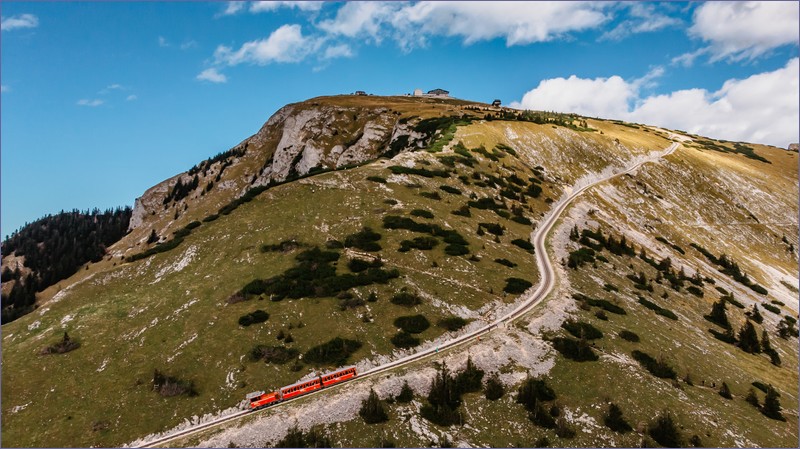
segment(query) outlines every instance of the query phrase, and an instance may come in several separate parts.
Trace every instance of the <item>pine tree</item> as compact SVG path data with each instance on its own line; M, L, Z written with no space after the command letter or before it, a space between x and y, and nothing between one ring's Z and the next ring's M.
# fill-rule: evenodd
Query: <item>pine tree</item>
M664 410L650 425L648 429L648 434L657 442L663 446L675 448L681 447L683 438L669 411Z
M753 309L751 313L751 317L750 318L755 322L759 324L763 323L763 318L761 314L757 305L758 304L754 304Z
M412 401L414 396L413 390L409 387L408 381L405 381L402 387L400 392L396 398L396 401L402 403L408 403Z
M747 396L745 397L745 401L757 408L760 408L760 405L759 400L755 391L754 388L751 387L748 392Z
M778 394L776 390L770 385L769 385L762 409L762 413L766 416L770 418L782 421L787 420L783 416L781 412L781 406L778 398Z
M730 390L726 382L723 382L721 387L719 391L720 396L727 399L732 399L732 395Z
M717 324L726 329L729 329L731 326L726 313L726 301L722 300L713 303L712 308L710 314L705 316L706 319L712 322Z
M739 332L738 337L738 346L747 353L760 353L761 347L755 327L750 320L747 320L745 324Z
M458 390L461 393L473 392L480 391L482 384L482 380L485 372L476 367L472 361L470 355L468 357L465 370L460 373L456 376L456 382Z
M362 406L359 412L359 414L367 424L374 424L384 422L388 420L388 415L382 402L374 390L372 388L368 397L362 402Z
M611 403L607 413L604 418L604 423L607 427L616 432L625 433L630 431L633 429L623 416L622 410L615 403Z
M502 397L505 393L505 389L504 385L500 381L497 373L495 371L488 379L484 390L486 399L494 401Z

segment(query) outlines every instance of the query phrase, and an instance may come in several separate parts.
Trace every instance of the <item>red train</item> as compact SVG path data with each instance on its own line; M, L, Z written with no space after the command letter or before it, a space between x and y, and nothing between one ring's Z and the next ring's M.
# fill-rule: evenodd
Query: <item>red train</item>
M251 393L246 396L250 403L250 410L256 410L268 406L272 404L310 393L310 392L342 382L357 377L356 366L348 366L335 371L323 374L314 378L283 387L277 391L268 393L261 391Z

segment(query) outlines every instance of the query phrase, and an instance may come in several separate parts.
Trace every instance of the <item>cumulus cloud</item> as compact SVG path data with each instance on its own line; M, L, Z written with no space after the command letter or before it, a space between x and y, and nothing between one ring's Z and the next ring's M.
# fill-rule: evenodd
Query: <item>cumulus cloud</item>
M251 4L249 10L252 13L267 12L276 10L282 7L293 8L304 11L319 11L325 2L319 1L256 1Z
M784 67L774 71L757 74L744 79L727 80L719 90L712 92L702 89L688 89L642 98L640 94L641 79L628 82L616 75L608 78L585 79L574 76L544 80L534 89L526 93L520 102L512 103L513 107L564 112L574 112L585 115L620 119L684 130L691 133L729 140L763 143L784 147L789 143L798 141L800 115L797 99L800 95L798 58L792 58Z
M340 44L338 45L330 46L326 48L322 57L324 59L331 59L344 57L348 58L354 56L353 52L349 45L345 44Z
M32 14L21 14L3 18L0 22L0 30L5 31L10 31L16 29L34 28L38 27L39 23L38 17Z
M709 43L712 61L727 59L732 61L749 60L759 57L780 46L792 44L796 45L798 40L800 5L795 1L766 2L760 1L750 2L710 2L702 4L694 11L693 24L689 30L690 35L697 37Z
M126 101L133 101L137 99L138 98L137 95L131 94L126 97Z
M334 18L322 21L318 24L319 28L331 34L353 37L367 35L378 42L387 35L394 37L403 49L425 44L429 36L438 35L458 37L467 45L480 41L503 38L508 46L547 41L574 31L580 31L596 27L610 19L603 11L608 4L591 2L438 2L425 1L412 4L389 2L357 2L349 3L340 8Z
M320 42L313 38L303 36L300 25L284 25L272 32L268 38L247 42L237 50L222 45L217 48L214 55L217 64L224 64L232 66L244 63L263 65L275 62L280 63L299 62L319 47Z
M219 72L216 68L209 68L204 70L199 74L196 77L197 80L206 81L213 83L227 83L227 77L223 74Z
M628 19L621 22L611 30L601 35L600 40L606 40L619 41L633 34L658 31L670 26L676 26L681 24L680 20L658 12L655 5L636 2L627 4L629 5Z
M103 104L104 104L104 100L100 99L79 99L76 104L80 106L95 107L99 106Z
M225 9L216 16L225 16L234 15L242 11L246 5L245 2L239 1L230 1L225 4Z

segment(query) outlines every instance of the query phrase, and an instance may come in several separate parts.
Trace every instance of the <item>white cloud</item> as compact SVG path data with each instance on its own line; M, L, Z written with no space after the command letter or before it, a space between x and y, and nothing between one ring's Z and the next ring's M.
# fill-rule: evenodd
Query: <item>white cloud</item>
M8 92L12 89L7 85L0 85L0 93L3 93Z
M179 47L181 50L185 50L197 47L198 43L194 40L189 40L182 43L181 43Z
M751 60L767 53L771 50L784 45L797 44L798 36L800 7L797 1L765 2L712 2L704 3L695 10L693 19L694 23L689 30L689 34L710 43L709 48L712 54L711 61L726 59L733 61Z
M7 18L3 18L0 22L0 30L5 31L10 31L15 29L34 28L38 27L39 23L38 17L32 14L23 14L19 15L15 15Z
M79 99L76 104L80 106L95 107L99 106L103 104L104 104L104 100L100 99Z
M349 45L345 44L339 44L341 45L330 46L326 48L322 58L325 59L331 59L343 57L347 58L355 56L354 55Z
M170 45L168 41L163 36L159 36L158 39L158 43L160 47L169 47Z
M680 55L671 59L671 65L680 65L684 67L691 67L696 59L700 56L706 54L710 51L711 48L705 47L692 52L688 52Z
M547 41L574 31L580 31L596 27L609 19L603 11L609 4L590 2L436 2L425 1L412 4L391 2L357 2L347 3L338 10L335 18L319 22L319 28L331 34L351 37L368 36L379 42L386 35L392 35L404 49L424 44L429 36L438 35L458 37L467 45L484 40L503 38L508 46Z
M242 11L246 5L244 1L228 1L226 5L225 9L217 15L217 17L224 16L234 15Z
M792 58L784 67L774 71L757 74L741 80L733 79L726 81L719 90L712 92L702 89L689 89L641 98L639 92L640 79L628 82L617 76L607 78L585 79L575 77L544 80L534 89L526 93L520 102L512 103L513 107L564 112L576 112L584 115L614 118L684 130L696 134L729 140L763 143L784 147L789 143L798 141L800 115L797 99L800 94L798 58Z
M252 13L256 13L274 11L282 7L293 8L304 11L319 11L325 2L319 1L257 1L251 3L249 10Z
M245 63L264 65L274 62L280 63L297 62L302 60L318 48L321 42L313 38L303 36L300 25L284 25L277 29L264 39L247 42L235 51L226 46L219 46L214 53L216 62L232 66Z
M119 84L115 83L110 85L109 85L99 91L98 94L105 95L115 90L127 90L127 88Z
M203 81L208 81L214 83L227 83L227 78L223 73L218 72L216 68L210 68L205 70L196 76L196 79Z
M679 25L681 21L675 18L660 13L656 11L656 5L635 2L627 4L629 7L629 19L624 20L611 30L600 36L599 40L606 40L619 41L633 34L657 31L667 27Z
M133 101L138 99L137 95L131 94L126 97L126 101Z

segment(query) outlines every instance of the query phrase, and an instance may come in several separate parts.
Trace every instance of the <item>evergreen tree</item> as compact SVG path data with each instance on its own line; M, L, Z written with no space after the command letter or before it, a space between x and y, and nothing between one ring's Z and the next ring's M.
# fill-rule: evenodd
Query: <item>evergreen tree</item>
M778 394L776 390L770 385L769 385L762 409L761 410L764 415L770 418L782 421L787 420L783 416L781 412L781 406L778 398Z
M556 399L556 393L548 386L544 380L534 379L529 376L528 377L519 388L516 402L524 405L528 411L534 411L536 404L541 401L551 401Z
M414 392L410 387L407 380L405 381L402 387L400 392L396 398L396 401L402 403L408 403L412 401L414 396Z
M482 380L485 373L474 365L469 355L468 357L465 369L456 376L456 382L457 388L460 393L464 393L480 391L482 384Z
M152 229L150 234L146 242L147 244L151 244L157 242L159 239L159 237L156 232L155 229Z
M651 423L648 429L648 434L657 442L663 446L667 447L676 448L681 447L683 440L681 433L673 419L671 414L669 411L665 410Z
M494 401L501 398L505 393L505 389L504 385L500 381L497 373L495 371L488 379L484 390L486 399Z
M726 313L726 301L722 300L713 303L712 308L710 314L705 316L706 319L712 322L717 324L726 329L729 329L731 326Z
M750 318L755 322L759 324L763 323L763 318L761 314L757 305L758 304L754 304L751 314Z
M748 392L747 396L745 397L745 401L757 408L760 408L760 405L759 400L755 391L754 388L751 387Z
M606 415L604 417L604 423L607 427L616 432L625 433L630 431L633 429L623 416L622 410L615 403L611 403Z
M374 424L384 422L388 420L388 415L382 402L374 390L372 388L368 397L363 402L359 414L367 424Z
M719 391L720 396L727 399L732 399L732 395L728 386L726 382L723 382L721 387Z
M755 327L750 320L747 320L745 324L739 332L738 337L738 346L747 353L760 353L761 347Z

